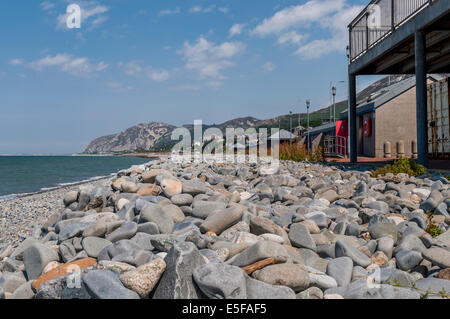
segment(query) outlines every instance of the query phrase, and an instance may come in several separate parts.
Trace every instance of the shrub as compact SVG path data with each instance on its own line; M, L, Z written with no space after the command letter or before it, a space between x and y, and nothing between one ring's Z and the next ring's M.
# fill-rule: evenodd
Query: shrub
M389 164L384 167L372 172L372 177L376 177L380 175L386 175L387 173L391 173L395 175L402 173L408 174L410 176L416 176L414 177L420 176L426 173L426 169L422 165L418 164L412 159L398 159L393 164Z
M301 146L300 144L296 143L284 143L279 146L279 150L280 160L300 162L304 161L317 162L325 162L325 157L324 150L320 147L312 151L308 151L305 146Z

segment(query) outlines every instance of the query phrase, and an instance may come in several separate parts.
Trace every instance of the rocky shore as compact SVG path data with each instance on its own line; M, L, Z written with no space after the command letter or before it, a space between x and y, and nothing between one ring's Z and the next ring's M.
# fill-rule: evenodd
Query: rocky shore
M370 173L310 163L282 162L277 170L264 168L257 165L211 164L178 164L162 159L119 172L116 178L59 190L55 193L0 203L3 248L0 252L0 299L203 299L395 299L450 298L450 192L448 179L438 176L409 177L403 174L371 178Z

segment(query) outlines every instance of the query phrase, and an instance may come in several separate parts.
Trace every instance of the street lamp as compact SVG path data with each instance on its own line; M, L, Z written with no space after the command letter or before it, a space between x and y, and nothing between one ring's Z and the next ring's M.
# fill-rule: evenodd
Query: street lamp
M335 86L332 87L333 103L334 122L336 125L336 104L335 100L336 96L336 91L337 91Z
M307 113L307 138L308 152L310 148L310 123L309 114L310 104L310 100L308 100L306 101Z

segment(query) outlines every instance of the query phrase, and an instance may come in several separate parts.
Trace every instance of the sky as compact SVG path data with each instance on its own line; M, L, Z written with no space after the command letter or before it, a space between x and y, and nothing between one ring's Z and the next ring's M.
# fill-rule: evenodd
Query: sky
M347 25L367 4L369 0L218 0L214 1L198 0L95 0L89 1L53 0L2 0L0 7L0 154L66 154L80 152L94 138L119 132L139 123L163 122L179 126L199 119L208 124L219 123L239 117L252 116L263 120L290 112L306 112L305 101L310 98L313 111L330 104L330 83L337 85L338 99L345 99L347 91L347 66L346 47L348 43ZM81 28L68 29L66 7L75 3L81 7ZM358 81L358 88L366 87L374 79L369 77Z

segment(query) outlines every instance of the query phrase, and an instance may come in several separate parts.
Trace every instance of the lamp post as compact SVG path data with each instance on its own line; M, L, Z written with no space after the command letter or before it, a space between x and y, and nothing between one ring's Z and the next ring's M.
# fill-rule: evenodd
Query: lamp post
M333 116L334 122L336 125L336 104L335 100L336 96L336 86L334 86L332 87L333 103Z
M307 113L307 139L308 139L307 143L308 147L308 152L310 148L310 123L309 114L310 104L310 100L308 100L306 101Z

